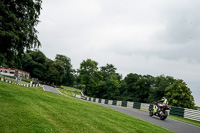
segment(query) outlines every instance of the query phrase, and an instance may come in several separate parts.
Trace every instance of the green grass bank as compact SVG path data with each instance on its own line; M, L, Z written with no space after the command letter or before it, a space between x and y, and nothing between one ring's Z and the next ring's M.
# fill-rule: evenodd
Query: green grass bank
M173 119L184 122L190 124L197 126L199 126L200 128L200 122L198 121L196 121L184 118L172 115L169 115L169 118Z
M172 131L170 131L162 128L152 124L128 115L115 111L111 109L100 106L89 102L76 99L71 97L67 97L63 95L56 94L49 92L44 92L41 87L24 87L11 84L0 81L0 132L4 132L8 133L15 132L40 132L71 133L110 133L124 133L128 132L131 133L138 132L140 133L163 132L167 133Z

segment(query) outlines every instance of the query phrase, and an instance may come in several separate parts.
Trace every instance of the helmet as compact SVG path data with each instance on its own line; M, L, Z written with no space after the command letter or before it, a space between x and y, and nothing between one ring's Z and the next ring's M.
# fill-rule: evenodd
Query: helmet
M165 100L167 98L163 97L162 96L161 100Z

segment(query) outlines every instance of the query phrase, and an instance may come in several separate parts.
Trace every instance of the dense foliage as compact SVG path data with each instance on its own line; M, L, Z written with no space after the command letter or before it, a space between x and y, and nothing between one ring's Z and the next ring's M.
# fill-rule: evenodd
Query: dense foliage
M168 98L170 105L177 106L177 107L181 107L194 108L195 105L193 96L191 94L190 88L187 87L186 83L182 80L176 80L174 83L166 88L165 91L166 98Z
M57 85L62 85L60 84L72 86L74 81L75 80L73 75L74 71L71 64L70 58L67 57L63 55L56 55L56 57L54 61L50 59L47 58L42 52L38 50L32 51L28 50L26 53L22 58L22 69L26 71L30 72L32 78L33 77L38 78L39 80L44 82L47 83Z
M63 55L61 55L57 54L55 60L58 64L60 62L64 69L63 68L63 72L60 71L62 76L63 78L61 84L64 85L69 86L73 85L74 79L75 81L74 74L75 70L73 69L71 63L71 59Z
M15 60L15 56L21 57L25 50L40 46L40 43L37 36L37 31L35 28L39 21L38 18L39 18L42 0L1 0L0 3L0 47L1 45L0 54L0 65L4 64L4 60L6 62L3 57L6 57L8 61L9 60Z

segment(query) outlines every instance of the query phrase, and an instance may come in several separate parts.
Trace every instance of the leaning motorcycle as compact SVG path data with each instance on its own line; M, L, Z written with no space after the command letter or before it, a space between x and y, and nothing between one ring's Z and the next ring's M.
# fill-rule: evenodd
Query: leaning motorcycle
M163 104L159 104L155 103L154 105L153 103L153 108L149 109L149 116L154 116L152 115L158 116L161 120L165 120L167 118L168 114L169 113L165 110L170 110L171 109L169 105Z

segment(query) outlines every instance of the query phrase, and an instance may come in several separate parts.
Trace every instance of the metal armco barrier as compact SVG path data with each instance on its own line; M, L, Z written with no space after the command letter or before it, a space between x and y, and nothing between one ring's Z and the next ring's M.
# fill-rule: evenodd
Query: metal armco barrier
M193 120L200 121L200 110L196 110L185 108L184 114L184 118L190 119Z
M98 103L101 103L102 98L101 100L100 97Z
M134 102L129 102L128 100L127 105L127 107L132 108L133 108L133 106Z
M117 105L116 103L117 106L121 106L122 101L117 101Z
M105 99L101 99L101 103L104 104L105 104Z
M143 110L149 110L149 108L150 104L145 103L141 103L141 105L140 109Z
M91 98L92 103L93 101L93 99L95 98Z
M140 109L141 105L142 104L138 102L134 102L133 107L133 108Z
M181 116L179 117L184 117L184 108L175 107L171 107L170 114L172 115Z
M108 103L110 105L112 105L113 101L114 100L109 100Z
M108 104L108 99L105 99L105 104Z
M96 103L100 102L99 101L99 98L96 98Z
M96 102L96 98L95 99L94 97L93 102Z
M149 110L153 108L153 104L150 104L149 107L148 111Z
M122 101L122 102L121 106L126 107L127 107L127 101Z
M117 100L113 100L112 106L113 105L117 105Z

